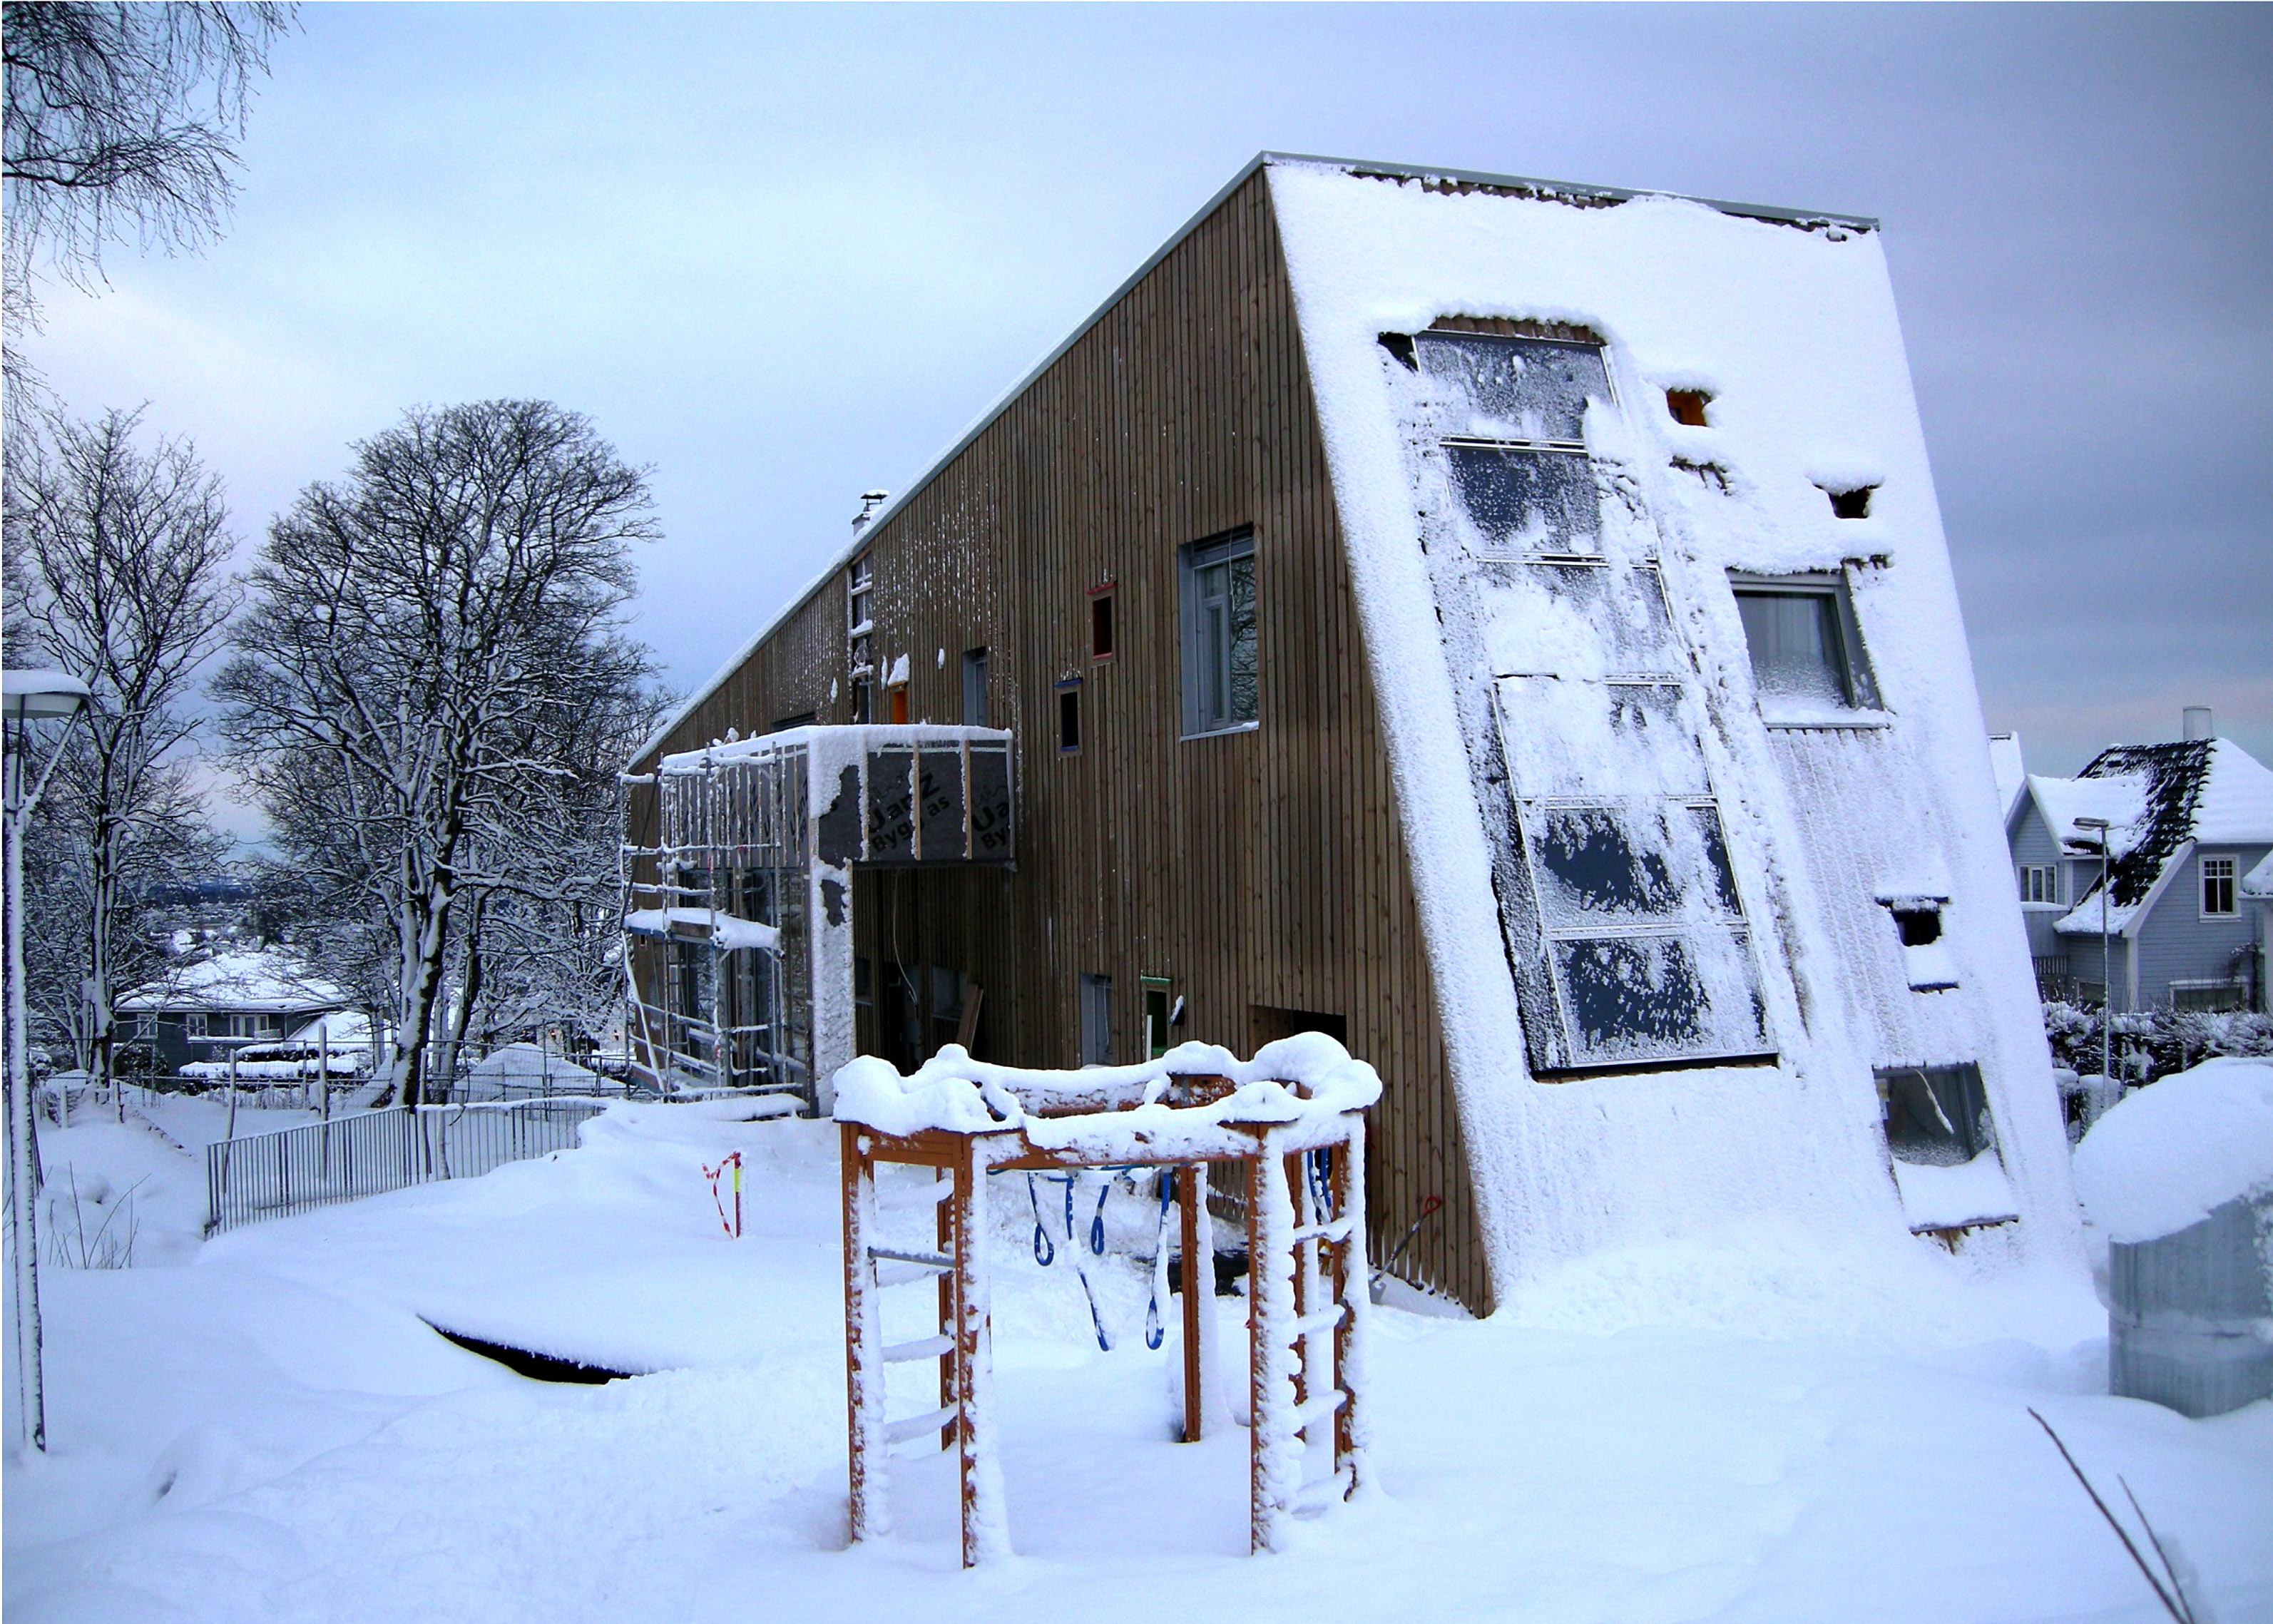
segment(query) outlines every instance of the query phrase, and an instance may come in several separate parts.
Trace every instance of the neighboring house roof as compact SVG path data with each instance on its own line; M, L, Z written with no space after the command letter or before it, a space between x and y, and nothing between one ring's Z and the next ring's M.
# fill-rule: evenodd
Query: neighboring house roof
M2273 899L2273 853L2269 853L2239 882L2242 894L2256 898Z
M237 951L172 966L164 974L137 988L116 1002L120 1011L311 1011L344 1006L349 1000L336 986L314 975L297 959L276 951Z
M2096 816L2128 823L2128 830L2113 832L2112 905L2106 907L2105 929L2127 934L2143 917L2179 860L2193 844L2232 845L2273 843L2273 773L2231 740L2111 747L2090 763L2077 779L2029 779L2056 836L2084 851L2096 847L2096 838L2082 838L2072 826L2075 816ZM2096 936L2103 929L2101 890L2097 885L2082 903L2053 927L2061 935Z
M1993 775L1999 794L2000 812L2008 828L2025 793L2027 786L2022 743L2017 733L1990 734L1989 747Z

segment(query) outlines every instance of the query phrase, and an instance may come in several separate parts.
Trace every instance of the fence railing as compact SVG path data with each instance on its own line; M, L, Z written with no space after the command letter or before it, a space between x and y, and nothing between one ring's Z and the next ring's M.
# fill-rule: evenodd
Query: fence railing
M478 1177L506 1163L575 1147L580 1124L605 1109L605 1101L593 1097L557 1097L498 1104L435 1105L380 1110L217 1142L207 1146L208 1234L243 1224L442 1179Z

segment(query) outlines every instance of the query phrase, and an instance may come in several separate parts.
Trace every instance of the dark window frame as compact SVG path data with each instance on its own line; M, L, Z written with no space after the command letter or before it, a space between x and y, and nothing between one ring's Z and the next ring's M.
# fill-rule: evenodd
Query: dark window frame
M1844 572L1819 571L1779 575L1731 572L1729 578L1762 713L1771 725L1797 726L1832 725L1819 717L1781 718L1772 714L1779 701L1761 681L1762 670L1751 625L1743 623L1744 603L1799 598L1828 605L1832 659L1828 663L1837 688L1832 710L1861 718L1879 716L1885 710L1885 702L1855 613L1849 581Z
M1054 724L1056 729L1057 752L1061 757L1079 755L1083 748L1084 720L1082 716L1081 695L1084 685L1079 677L1060 680L1054 687L1056 714Z
M1185 545L1178 557L1181 606L1182 737L1188 740L1250 731L1260 724L1259 598L1255 529L1251 524ZM1240 629L1237 623L1237 584L1240 565L1245 565L1249 615L1245 638L1249 671L1243 692L1240 681ZM1217 596L1208 574L1223 568L1225 592Z
M1092 665L1100 665L1114 660L1118 653L1116 598L1117 583L1108 581L1088 590L1090 628L1090 660Z

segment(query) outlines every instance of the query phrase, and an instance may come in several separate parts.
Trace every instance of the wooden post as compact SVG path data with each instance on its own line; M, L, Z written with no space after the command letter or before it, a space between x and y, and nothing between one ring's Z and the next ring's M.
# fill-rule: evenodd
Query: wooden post
M840 1127L845 1305L850 1543L857 1544L890 1533L883 1425L883 1372L878 1316L868 1257L874 1212L874 1175L861 1130L849 1123Z
M1333 1153L1333 1191L1337 1213L1349 1219L1346 1235L1334 1250L1332 1292L1344 1309L1333 1335L1335 1381L1345 1396L1335 1418L1334 1464L1337 1476L1343 1476L1344 1498L1354 1495L1367 1473L1365 1422L1360 1412L1365 1384L1362 1317L1369 1312L1369 1269L1367 1255L1365 1154L1365 1126L1362 1117L1354 1114L1345 1118L1349 1136Z
M962 1562L966 1568L1010 1554L994 1418L988 1289L985 1259L985 1149L978 1139L961 1136L956 1140L954 1244L956 1373Z
M1250 1547L1256 1553L1280 1548L1300 1483L1300 1457L1290 1381L1274 1373L1281 1359L1292 1352L1293 1215L1282 1156L1265 1131L1254 1155L1248 1158L1250 1335Z
M938 1334L949 1339L949 1349L939 1357L937 1373L938 1407L943 1410L958 1407L961 1402L957 1367L960 1362L959 1313L956 1275L942 1272L935 1282ZM949 1186L936 1206L935 1237L940 1252L951 1258L958 1257L956 1227L961 1190L950 1169L936 1169L937 1178ZM958 1420L950 1420L941 1425L938 1443L942 1449L960 1447L961 1432Z
M1215 1278L1212 1246L1202 1247L1203 1209L1207 1184L1207 1163L1189 1163L1178 1169L1182 1253L1183 1356L1183 1442L1198 1442L1205 1432L1204 1368L1203 1314L1212 1314Z

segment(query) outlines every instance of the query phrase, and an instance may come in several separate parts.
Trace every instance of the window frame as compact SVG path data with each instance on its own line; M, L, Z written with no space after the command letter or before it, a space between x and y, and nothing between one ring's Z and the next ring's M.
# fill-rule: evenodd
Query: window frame
M192 1041L205 1041L208 1039L208 1017L205 1011L191 1011L184 1014L184 1027L185 1039Z
M987 726L990 709L988 688L990 675L989 647L981 645L964 650L961 656L962 698L961 718L964 725L969 726Z
M2204 921L2238 919L2239 915L2238 888L2239 872L2238 857L2230 854L2198 854L2197 861L2198 879L2197 887L2198 917ZM2222 883L2225 904L2224 908L2211 907L2213 883ZM2214 877L2212 871L2214 866L2223 871Z
M1093 666L1115 661L1118 651L1118 629L1115 602L1117 583L1109 580L1087 589L1089 615L1089 660Z
M2020 899L2023 906L2059 906L2059 863L2024 863L2017 866ZM2044 882L2040 888L2032 886L2032 880L2040 876ZM2030 894L2034 889L2041 889L2042 895Z
M1082 754L1084 728L1081 699L1084 684L1082 679L1077 676L1059 680L1054 687L1055 715L1054 718L1057 755L1062 758ZM1069 741L1067 723L1069 717L1072 722Z
M1221 566L1234 566L1245 560L1249 567L1250 589L1257 598L1256 562L1257 554L1254 526L1248 525L1184 545L1179 552L1181 705L1182 741L1257 730L1260 722L1259 610L1254 617L1257 658L1256 715L1239 717L1227 692L1221 716L1210 716L1204 710L1204 674L1214 656L1204 618L1211 601L1203 596L1202 572ZM1225 686L1230 687L1232 649L1236 645L1236 635L1227 630L1220 666Z
M1850 580L1845 571L1813 571L1781 574L1729 571L1728 578L1750 669L1754 676L1756 705L1767 726L1796 729L1883 726L1888 722L1885 699L1854 611ZM1834 607L1832 627L1839 642L1837 673L1844 700L1831 714L1776 716L1775 706L1760 685L1749 631L1743 628L1743 602L1746 598L1795 598L1828 599Z

